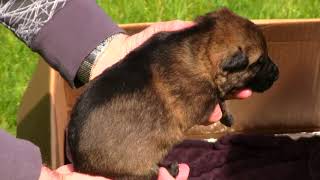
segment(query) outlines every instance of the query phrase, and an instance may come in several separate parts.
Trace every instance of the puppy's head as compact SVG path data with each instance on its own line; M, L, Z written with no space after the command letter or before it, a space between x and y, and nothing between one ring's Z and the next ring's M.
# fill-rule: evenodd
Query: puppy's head
M210 29L208 37L209 49L208 58L213 66L216 70L214 76L214 82L218 89L221 100L231 98L234 93L235 92L244 88L249 88L256 92L263 92L272 86L273 82L277 80L279 72L277 66L272 61L268 55L266 42L262 33L257 26L250 21L239 16L238 16L227 9L222 9L198 18L196 21L202 29L208 28Z

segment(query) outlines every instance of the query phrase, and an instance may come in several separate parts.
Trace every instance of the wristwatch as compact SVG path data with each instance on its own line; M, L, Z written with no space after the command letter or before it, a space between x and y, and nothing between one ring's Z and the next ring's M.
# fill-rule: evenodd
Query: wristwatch
M78 71L76 75L75 82L74 82L76 87L79 87L85 84L90 81L91 72L94 66L99 58L99 56L103 51L110 43L114 37L121 33L117 33L107 38L96 47L83 61L80 66Z

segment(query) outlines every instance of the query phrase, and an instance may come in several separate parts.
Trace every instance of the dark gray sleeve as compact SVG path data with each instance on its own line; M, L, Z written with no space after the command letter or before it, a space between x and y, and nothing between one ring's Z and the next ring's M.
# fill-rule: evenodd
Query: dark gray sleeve
M15 138L11 136L0 130L0 179L7 180L35 180L39 179L42 163L41 158L41 154L38 147L27 141Z
M8 27L30 47L44 57L44 59L66 79L70 85L74 87L74 81L78 70L83 60L104 40L112 35L123 31L99 8L94 0L6 0L0 0L0 21Z

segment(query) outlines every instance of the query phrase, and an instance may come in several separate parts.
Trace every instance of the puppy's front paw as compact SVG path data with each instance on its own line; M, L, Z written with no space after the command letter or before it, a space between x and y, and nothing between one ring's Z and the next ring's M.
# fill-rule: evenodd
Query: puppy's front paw
M223 116L220 121L221 123L228 127L231 127L233 123L233 116L230 114L227 114L223 115Z
M174 177L178 177L177 176L179 173L179 167L178 162L174 162L172 163L167 167L166 168L170 174Z

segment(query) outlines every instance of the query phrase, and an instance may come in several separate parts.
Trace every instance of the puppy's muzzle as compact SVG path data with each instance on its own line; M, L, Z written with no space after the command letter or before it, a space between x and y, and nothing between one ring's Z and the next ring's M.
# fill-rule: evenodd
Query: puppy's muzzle
M257 92L262 92L270 88L277 79L278 79L279 75L279 71L278 67L274 64L268 56L267 57L263 57L263 56L259 58L258 61L252 64L251 64L249 68L255 73L255 75L252 79L248 81L248 83L247 87L248 87L254 91Z

